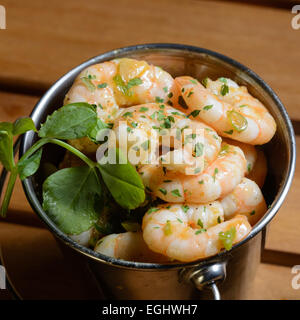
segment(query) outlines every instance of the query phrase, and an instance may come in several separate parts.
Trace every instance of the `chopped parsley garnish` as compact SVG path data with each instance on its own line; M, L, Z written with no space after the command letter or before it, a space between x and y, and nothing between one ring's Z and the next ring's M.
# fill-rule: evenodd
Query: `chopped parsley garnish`
M131 112L127 112L122 116L125 117L129 117L127 116L132 117L133 117L133 113Z
M187 205L182 205L181 207L185 214L189 209L189 206Z
M183 223L183 221L181 219L177 218L177 220L178 222Z
M224 144L224 146L223 144L219 153L220 156L222 156L228 153L229 151L229 145L228 144Z
M107 83L101 83L103 84L98 84L98 86L96 87L101 88L106 88L107 87Z
M213 178L213 179L215 183L216 175L219 171L218 168L215 168Z
M197 80L193 79L191 79L190 82L194 84L197 84L198 83Z
M250 214L251 216L255 215L256 211L255 213L255 210L251 211Z
M247 166L247 170L249 174L250 173L252 168L251 169L251 165L250 162Z
M168 95L168 98L172 98L173 97L173 93L171 91Z
M137 86L143 83L143 81L139 78L134 78L130 80L129 79L127 86L128 89L132 88L133 86Z
M191 112L188 116L193 116L194 118L198 116L201 111L202 110L195 110Z
M149 110L150 109L146 107L142 107L138 110L141 112L145 112Z
M198 230L194 233L197 235L207 231L207 230L203 228Z
M207 105L203 107L204 108L202 109L207 111L211 109L212 107L213 109L213 105Z
M163 103L164 101L165 100L157 96L155 98L156 103Z
M190 91L187 96L188 98L195 92L192 91Z
M181 195L178 189L175 189L171 191L172 194L177 197L181 197Z
M221 218L222 217L218 216L217 221L220 225L221 222Z
M185 101L181 95L180 95L178 99L178 104L184 109L188 109L188 107Z
M232 130L224 131L224 133L231 135L233 134L233 130L231 129Z
M221 88L220 92L222 96L225 96L228 92L229 94L229 89L228 85L224 84L221 86Z
M123 81L122 77L118 74L115 76L114 76L113 80L118 89L126 96L132 96L133 93L130 89L135 86L139 85L143 83L141 79L140 78L136 78L129 80L127 84Z
M153 207L149 209L147 213L147 214L151 214L151 213L159 211L161 209L154 207Z
M203 224L202 220L199 218L197 222L197 225L201 227L202 229L204 227Z
M168 93L166 92L168 92L168 88L166 87L163 88L164 92Z
M200 184L204 184L204 180L201 180L197 182Z
M159 191L164 195L166 195L167 194L167 190L163 188L160 188Z

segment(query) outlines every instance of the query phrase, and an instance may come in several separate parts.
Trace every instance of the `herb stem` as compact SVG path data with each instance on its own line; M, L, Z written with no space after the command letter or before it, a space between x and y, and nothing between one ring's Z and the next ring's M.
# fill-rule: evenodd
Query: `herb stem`
M94 168L97 164L81 152L69 144L63 141L57 139L51 138L43 138L38 141L30 148L26 151L26 152L20 159L20 161L31 156L33 154L40 148L44 145L48 143L50 143L58 145L66 149L77 156L78 157L87 164L90 168Z
M0 212L1 217L5 217L12 194L13 190L16 180L18 173L17 167L14 167L11 172L10 175L6 191L3 200Z

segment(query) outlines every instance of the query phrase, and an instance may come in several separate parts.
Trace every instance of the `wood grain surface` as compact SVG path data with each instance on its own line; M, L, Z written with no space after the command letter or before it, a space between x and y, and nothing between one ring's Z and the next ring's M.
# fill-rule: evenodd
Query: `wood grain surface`
M90 0L86 2L78 0L25 1L11 0L2 0L1 4L6 7L7 17L7 30L0 30L0 121L12 121L21 116L29 115L38 99L50 85L71 68L91 57L112 49L134 44L163 42L188 44L202 47L217 51L231 57L248 66L262 77L276 92L285 105L295 125L296 131L300 135L300 79L299 74L300 30L293 30L291 26L292 13L290 9L294 3L278 1L271 7L267 0L257 6L253 0L250 4L233 1L167 0L131 0ZM297 159L296 174L290 191L284 204L270 226L267 236L266 246L267 250L265 259L273 264L261 263L249 299L300 299L300 291L291 288L291 263L300 264L300 217L299 213L300 175L300 163ZM9 252L14 252L14 243L22 238L32 253L42 249L43 244L52 248L44 262L63 264L60 254L51 235L32 211L23 192L21 184L18 180L14 193L8 218L5 222L0 222L0 244ZM21 286L26 297L31 298L35 292L28 290L31 286L27 282ZM50 287L49 291L40 293L44 297L49 297L55 287ZM61 299L66 292L66 283L61 283ZM8 293L0 291L0 299L9 299ZM82 297L74 288L73 296ZM300 146L300 136L297 136L297 150ZM15 253L21 248L17 246Z

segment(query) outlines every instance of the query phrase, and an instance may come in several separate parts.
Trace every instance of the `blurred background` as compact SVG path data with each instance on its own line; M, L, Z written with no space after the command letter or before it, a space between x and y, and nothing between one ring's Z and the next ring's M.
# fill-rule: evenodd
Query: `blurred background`
M84 61L103 52L128 45L165 42L187 44L210 49L231 57L252 69L272 87L283 102L293 122L296 134L297 146L300 146L300 29L300 20L292 10L297 1L211 1L189 0L63 0L26 0L0 0L6 11L6 29L0 30L0 121L14 121L17 117L29 115L35 104L52 83L69 70ZM64 260L54 239L32 211L18 182L7 219L0 221L1 264L7 269L8 284L18 297L33 299L93 298L97 289L88 273ZM300 217L299 213L300 177L300 165L297 159L296 175L287 199L269 228L260 266L249 299L300 299L300 290L292 287L293 276L292 267L300 264ZM0 290L0 299L12 299L10 290Z

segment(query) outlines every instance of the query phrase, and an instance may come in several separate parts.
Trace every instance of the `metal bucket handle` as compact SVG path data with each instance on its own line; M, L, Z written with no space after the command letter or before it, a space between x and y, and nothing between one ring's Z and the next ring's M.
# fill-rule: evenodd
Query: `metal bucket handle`
M215 262L201 267L185 268L180 271L179 276L179 280L182 282L192 283L198 290L202 290L205 288L211 289L213 296L215 300L221 300L221 296L218 288L216 283L222 281L226 278L226 261Z

